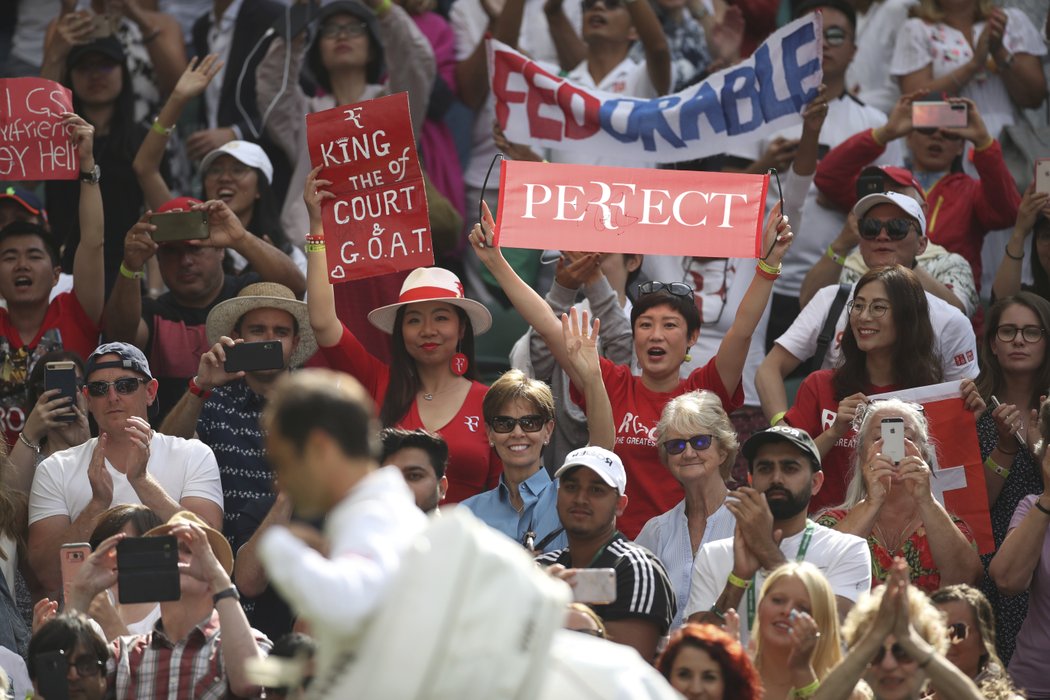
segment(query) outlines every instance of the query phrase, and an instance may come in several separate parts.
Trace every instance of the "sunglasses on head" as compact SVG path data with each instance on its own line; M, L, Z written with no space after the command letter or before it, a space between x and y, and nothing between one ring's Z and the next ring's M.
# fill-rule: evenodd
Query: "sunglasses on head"
M894 643L889 651L898 664L906 664L912 661L911 657L899 643ZM883 662L887 652L884 644L876 653L872 660L871 664L877 666Z
M108 394L110 386L114 387L117 393L123 395L129 395L134 393L138 389L139 385L148 383L148 380L134 377L124 377L111 382L101 381L97 381L87 382L85 386L89 394L94 397L103 397Z
M672 295L682 297L693 297L694 293L692 287L684 283L678 282L672 282L668 283L655 281L651 281L640 284L638 288L640 295L646 295L662 291L666 291Z
M965 623L961 622L957 622L947 625L947 631L948 637L951 643L954 644L961 642L967 638L969 631L969 626Z
M881 230L885 229L891 240L903 240L916 224L913 220L905 218L882 220L870 218L862 218L858 223L858 230L861 237L867 240L873 240L877 238Z
M953 141L957 141L962 139L962 137L956 134L934 127L916 127L914 130L919 133L926 136L934 136L939 130L943 139Z
M495 416L488 422L493 431L497 433L510 433L519 425L524 432L529 433L539 432L547 421L542 415L527 415L519 418L515 418L508 416Z
M705 450L711 446L713 436L709 434L702 434L683 439L673 439L663 442L663 446L666 452L671 455L675 455L680 454L685 451L687 445L691 446L693 450L697 452Z

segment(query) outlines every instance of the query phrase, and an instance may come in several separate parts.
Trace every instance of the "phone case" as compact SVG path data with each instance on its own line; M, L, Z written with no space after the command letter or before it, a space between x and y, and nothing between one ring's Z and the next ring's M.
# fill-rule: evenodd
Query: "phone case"
M149 221L157 228L149 234L155 242L165 242L206 239L210 237L210 230L204 211L186 211L184 212L170 212L154 214Z
M174 536L127 538L117 544L117 560L119 596L120 603L158 602L178 600L181 596L180 577L178 566L179 556L177 540Z
M581 569L576 572L576 580L573 589L574 601L592 604L607 604L615 602L617 596L615 570L610 568L603 569Z
M246 372L279 369L283 369L284 365L283 349L280 341L260 341L240 343L232 347L225 348L226 358L224 365L224 370L229 373L240 371Z
M881 424L881 435L883 442L881 453L892 459L895 464L900 463L904 458L904 426L903 419L884 419Z
M60 389L61 396L70 398L75 406L78 387L75 366L73 362L49 362L45 367L45 390ZM54 415L55 420L66 422L73 422L77 417L73 414Z
M63 585L63 592L64 600L68 599L71 584L76 573L93 551L88 543L73 543L63 545L60 549L60 567Z
M1041 193L1050 193L1050 158L1044 158L1035 160L1035 191Z

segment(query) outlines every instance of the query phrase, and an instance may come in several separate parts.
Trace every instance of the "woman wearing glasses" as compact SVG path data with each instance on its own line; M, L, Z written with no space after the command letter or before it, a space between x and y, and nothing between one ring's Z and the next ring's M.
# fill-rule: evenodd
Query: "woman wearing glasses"
M794 236L778 205L770 212L764 228L762 249L770 253L759 263L757 272L714 359L682 380L678 374L700 332L700 317L688 284L652 282L639 286L640 294L631 311L631 322L635 354L641 369L640 376L632 375L630 366L615 365L602 357L600 370L612 404L616 431L616 450L628 471L627 494L632 504L617 522L618 527L629 539L636 536L645 522L673 507L684 496L680 485L659 462L654 432L664 407L674 397L693 390L706 389L717 395L727 413L739 407L743 401L741 376L752 337L780 271L780 262ZM521 315L545 340L577 389L584 384L569 365L561 329L545 301L516 274L493 243L495 224L486 206L483 221L475 225L470 237L474 251L491 272ZM574 389L574 399L586 403Z
M1022 696L1018 692L996 650L995 613L987 598L977 589L967 585L956 585L943 588L933 593L929 598L945 617L950 643L945 657L977 684L985 700L1021 700ZM930 697L936 700L950 700L946 697L935 693Z
M998 301L988 311L981 350L982 371L977 381L977 387L989 408L979 418L977 424L978 436L985 467L985 477L994 542L997 549L1002 544L1017 506L1026 496L1041 492L1043 484L1033 445L1038 439L1035 416L1040 404L1040 397L1050 389L1050 354L1047 347L1046 329L1050 327L1050 302L1029 292L1022 292ZM992 583L986 582L981 587L997 611L997 635L1001 656L1009 663L1017 636L1028 610L1027 596L1002 596ZM991 554L983 558L986 567L991 560Z
M976 582L982 572L973 534L966 522L946 511L934 495L930 483L935 455L922 407L895 399L866 403L859 414L853 460L854 466L845 502L841 506L827 510L817 520L820 524L864 538L871 552L873 583L885 580L895 558L903 558L909 566L909 580L920 590L931 592L944 585ZM897 463L890 454L883 453L882 420L900 418L904 436L904 457Z
M843 626L843 633L848 651L847 655L823 681L814 696L814 700L846 700L859 688L875 700L920 700L928 682L941 697L956 700L982 700L982 695L973 682L944 656L949 642L942 617L922 592L909 585L907 565L897 558L886 583L860 599L850 612Z
M685 603L688 599L695 556L702 544L734 536L735 518L725 506L728 479L739 449L737 436L718 396L710 391L694 391L678 396L667 403L655 430L657 453L662 464L684 490L685 498L668 511L649 520L634 541L652 551L664 564L680 604L670 629L681 626Z

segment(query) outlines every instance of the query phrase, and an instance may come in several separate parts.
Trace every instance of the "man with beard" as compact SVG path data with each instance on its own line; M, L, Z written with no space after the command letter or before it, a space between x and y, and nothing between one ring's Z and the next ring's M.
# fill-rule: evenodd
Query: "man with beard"
M743 446L742 452L749 462L750 487L742 487L728 497L725 504L737 520L734 538L712 542L702 546L695 560L689 599L684 615L692 622L723 623L725 612L732 608L740 614L741 642L746 645L756 609L755 600L768 572L788 561L807 561L818 567L828 579L836 596L840 617L844 617L861 592L870 590L871 564L867 543L861 538L832 530L807 520L809 501L820 489L824 479L818 450L809 433L786 425L778 425L753 435Z

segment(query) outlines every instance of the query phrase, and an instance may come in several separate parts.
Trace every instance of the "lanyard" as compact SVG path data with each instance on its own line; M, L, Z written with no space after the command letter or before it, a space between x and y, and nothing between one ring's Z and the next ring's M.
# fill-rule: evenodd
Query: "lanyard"
M796 557L796 562L803 562L807 553L815 528L813 521L807 520L806 524ZM752 629L756 612L755 591L756 586L757 572L752 579L747 591L748 615L748 631Z

